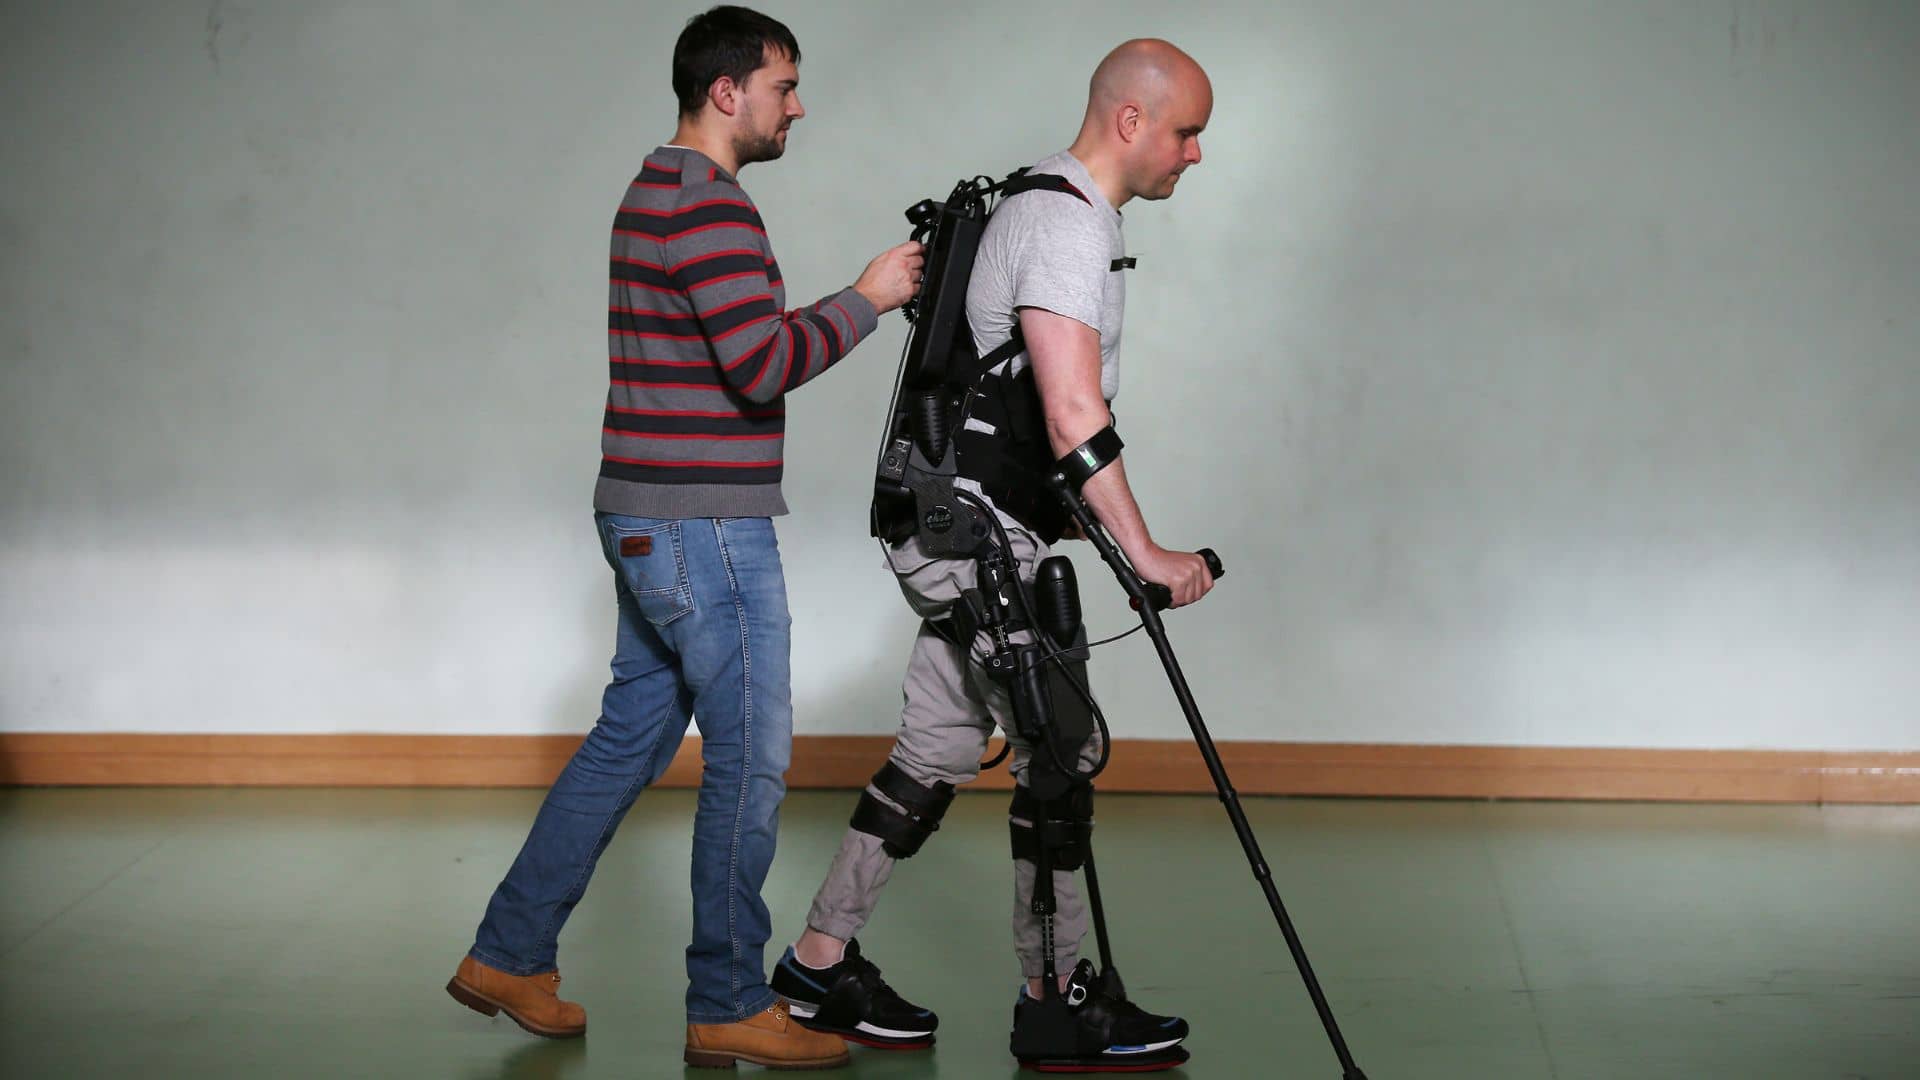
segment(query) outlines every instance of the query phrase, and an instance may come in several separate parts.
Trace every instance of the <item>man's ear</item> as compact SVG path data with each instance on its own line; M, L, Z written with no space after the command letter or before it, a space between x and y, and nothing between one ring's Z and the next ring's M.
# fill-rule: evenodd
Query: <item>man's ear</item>
M1130 143L1137 137L1143 122L1143 114L1141 108L1134 104L1127 104L1120 107L1116 115L1116 132L1122 141Z
M730 117L736 113L739 100L739 89L730 76L722 75L713 82L709 88L707 97L717 112Z

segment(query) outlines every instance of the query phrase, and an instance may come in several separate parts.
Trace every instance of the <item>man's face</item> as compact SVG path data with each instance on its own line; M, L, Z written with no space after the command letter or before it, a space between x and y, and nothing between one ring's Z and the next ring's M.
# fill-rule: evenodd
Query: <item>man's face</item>
M797 94L798 68L789 56L770 49L762 66L753 71L738 89L739 107L735 117L734 149L740 165L778 159L785 151L788 126L806 114Z
M1200 135L1209 120L1213 101L1211 87L1203 74L1193 70L1173 79L1163 101L1143 118L1140 136L1136 139L1133 166L1134 190L1139 197L1155 200L1168 198L1173 192L1184 169L1201 161Z

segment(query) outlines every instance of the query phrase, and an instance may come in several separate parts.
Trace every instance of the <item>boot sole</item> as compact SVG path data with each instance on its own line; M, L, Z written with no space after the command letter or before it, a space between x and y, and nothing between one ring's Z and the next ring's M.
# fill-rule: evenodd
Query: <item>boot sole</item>
M740 1052L701 1050L689 1046L684 1053L684 1060L687 1065L698 1068L731 1068L741 1061L761 1065L771 1070L820 1070L840 1067L850 1063L850 1054L843 1052L830 1058L794 1060L776 1059Z
M586 1030L584 1025L578 1028L550 1028L531 1022L517 1014L511 1007L488 997L461 981L456 975L446 986L447 993L461 1004L489 1018L503 1012L525 1031L538 1036L553 1039L577 1038L583 1036Z

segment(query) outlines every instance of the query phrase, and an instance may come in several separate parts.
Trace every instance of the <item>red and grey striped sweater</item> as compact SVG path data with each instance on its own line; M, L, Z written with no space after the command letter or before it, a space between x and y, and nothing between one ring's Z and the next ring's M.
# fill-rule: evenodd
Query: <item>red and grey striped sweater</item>
M603 456L593 502L599 511L656 518L770 516L787 513L781 490L785 394L825 371L876 328L878 316L872 304L850 287L805 308L785 311L783 282L757 209L735 179L698 151L667 145L648 156L619 208L612 232L608 337L611 382L603 424Z

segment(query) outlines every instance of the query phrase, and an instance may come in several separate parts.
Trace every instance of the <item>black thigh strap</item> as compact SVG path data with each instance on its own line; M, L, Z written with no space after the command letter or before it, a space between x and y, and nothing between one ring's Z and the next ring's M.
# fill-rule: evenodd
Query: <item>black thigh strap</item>
M955 797L954 785L943 781L936 781L927 786L919 785L889 759L872 778L871 783L879 791L919 818L930 819L935 829Z

